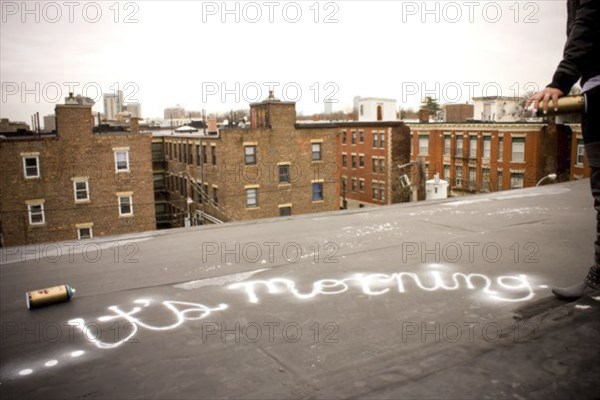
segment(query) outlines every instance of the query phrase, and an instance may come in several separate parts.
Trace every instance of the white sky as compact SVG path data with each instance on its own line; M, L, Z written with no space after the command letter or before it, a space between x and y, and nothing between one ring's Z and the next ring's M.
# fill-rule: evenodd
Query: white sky
M296 108L300 113L322 112L324 98L336 88L334 109L351 108L353 96L396 97L399 106L416 107L424 95L432 95L444 102L468 101L469 86L474 87L474 95L481 95L483 85L488 85L488 95L522 95L528 82L546 86L560 58L566 35L566 0L546 1L416 1L320 1L316 8L314 1L274 2L273 23L269 22L269 6L262 1L252 3L228 1L228 8L238 7L240 22L236 23L234 14L228 15L226 23L221 22L223 2L163 1L119 2L120 12L115 23L115 1L77 2L73 15L74 22L69 22L69 7L62 2L28 2L28 8L39 11L24 15L21 2L1 1L0 76L2 82L1 117L30 122L30 115L37 111L41 116L52 113L56 103L62 103L69 90L65 82L78 82L77 95L87 83L87 96L98 98L95 87L109 93L117 85L125 89L126 99L140 101L143 117L162 117L164 108L180 104L189 110L225 111L231 108L246 108L260 87L260 99L268 96L267 82L277 82L276 97L283 98L281 86L289 85L288 100L296 96L295 86L303 91ZM237 81L239 85L239 103L231 93L222 101L221 84L235 92ZM82 15L85 5L89 21L95 19L95 4L103 11L98 23L87 22ZM298 23L284 20L283 7L289 20L294 18L297 6L303 12ZM257 24L246 21L244 17L254 18L259 8L263 16ZM132 13L138 23L124 23L125 16ZM324 23L325 16L332 13L338 23ZM457 18L457 9L463 14L456 24L444 20ZM422 15L425 6L439 13ZM217 95L207 92L214 85L219 88ZM63 16L53 24L58 8ZM102 111L101 100L93 110ZM456 88L460 88L463 97L457 98ZM33 93L24 95L22 85ZM314 9L320 9L316 24ZM57 88L61 90L60 100L56 100ZM502 14L494 24L498 8ZM496 93L495 85L499 85L502 93ZM218 14L208 15L215 8Z

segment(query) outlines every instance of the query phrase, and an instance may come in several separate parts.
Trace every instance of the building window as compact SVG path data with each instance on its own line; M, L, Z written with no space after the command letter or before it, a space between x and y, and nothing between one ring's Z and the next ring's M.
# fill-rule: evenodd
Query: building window
M511 160L514 162L524 162L525 160L525 138L513 138L512 141L512 153Z
M288 165L280 165L279 168L279 183L290 183L290 166Z
M216 204L218 204L219 200L218 193L218 188L213 186L213 202Z
M343 145L347 144L347 133L346 131L342 131L342 143Z
M324 199L323 192L323 183L321 182L315 182L317 183L312 183L312 200L315 201L320 201Z
M201 164L201 149L200 145L196 145L196 165L200 166Z
M351 144L354 145L356 144L356 131L352 131L351 134Z
M378 163L376 158L374 156L372 159L372 169L374 174L376 174L378 171Z
M81 227L77 229L78 231L78 238L79 240L88 239L92 239L93 237L93 229L90 225L89 227Z
M365 136L364 131L360 130L362 131L359 131L359 141L360 143L364 143Z
M469 139L469 158L477 158L478 142L478 140L476 136L471 136Z
M516 189L523 188L524 186L524 174L522 173L511 173L511 189Z
M357 188L357 180L356 178L352 178L352 185L351 190L354 194L356 192Z
M451 137L449 136L444 136L444 155L449 156L451 152Z
M500 138L499 139L498 157L498 160L502 160L503 158L503 154L504 142L502 137Z
M503 189L503 173L502 171L498 171L497 176L497 189L498 191L502 191Z
M256 146L245 146L245 164L248 165L255 165L257 161L256 152Z
M463 138L462 136L458 136L457 138L456 136L456 141L455 156L458 157L462 157L463 155Z
M419 135L419 155L428 155L429 151L429 139L428 135Z
M448 180L450 179L450 166L448 165L444 165L443 170L443 179Z
M40 178L39 157L37 156L24 156L23 159L24 176L29 179L36 178Z
M202 162L203 164L206 163L207 157L206 145L202 145Z
M285 207L281 207L279 208L279 212L280 216L284 217L285 216L291 216L292 214L291 207L287 206Z
M123 195L119 196L119 215L122 216L129 216L133 215L132 196L130 195L126 195L122 196Z
M364 155L360 155L359 158L359 167L361 167L361 168L365 166L365 157Z
M359 190L361 193L364 192L365 187L365 183L364 179L359 179Z
M488 168L483 168L482 171L482 189L485 193L490 191L490 169Z
M380 148L384 148L385 146L385 133L381 133L380 136Z
M352 155L351 157L352 161L352 168L355 169L357 168L357 159L356 155Z
M372 184L372 196L373 200L378 200L379 196L378 184L374 182Z
M376 148L378 147L378 134L375 132L373 132L373 146L371 147Z
M312 160L315 161L321 160L321 144L319 143L313 143L312 146Z
M360 115L363 116L364 114L364 105L361 104L359 108L360 108Z
M90 200L89 193L89 185L87 180L81 179L78 179L74 180L74 192L75 202L86 202Z
M462 166L456 166L455 169L455 186L460 187L462 187Z
M44 205L42 202L37 204L28 204L28 208L29 220L30 225L41 225L45 224L45 220Z
M212 164L214 165L218 164L217 163L216 146L211 146L211 154Z
M476 168L472 167L470 167L469 170L469 188L472 190L476 190L477 188L477 172Z
M129 151L123 150L117 150L119 151L115 151L115 164L116 172L128 172L129 170Z
M346 168L347 166L347 156L348 155L344 154L342 156L342 167Z
M347 177L342 177L342 192L345 193L346 193L347 187Z
M254 188L250 189L246 189L246 207L249 208L254 208L258 207L258 189Z
M385 201L385 189L383 185L379 188L380 201Z
M379 171L382 173L384 173L385 169L385 159L380 159L379 162Z
M577 166L582 167L584 164L584 155L585 153L583 140L578 138L577 143L577 147L576 164Z
M486 159L489 159L491 155L491 142L490 137L484 137L483 140L483 152L482 157Z

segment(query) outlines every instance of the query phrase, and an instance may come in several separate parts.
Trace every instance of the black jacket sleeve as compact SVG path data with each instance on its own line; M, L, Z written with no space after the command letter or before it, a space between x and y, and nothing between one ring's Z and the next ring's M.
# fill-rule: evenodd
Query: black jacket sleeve
M593 63L597 62L598 56L594 54L594 48L597 49L598 31L598 26L600 23L600 0L580 0L575 10L575 15L570 17L573 25L569 27L568 38L564 50L563 58L557 68L552 81L548 86L559 89L566 94L570 91L571 87L588 71L599 68Z

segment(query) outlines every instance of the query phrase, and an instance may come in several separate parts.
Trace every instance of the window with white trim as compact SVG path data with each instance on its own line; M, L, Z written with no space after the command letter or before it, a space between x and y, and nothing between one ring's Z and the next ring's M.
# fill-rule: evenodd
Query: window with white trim
M119 215L122 216L129 216L133 215L133 211L132 196L130 195L119 195L118 200L119 198Z
M314 182L316 183L312 183L312 201L321 201L324 199L323 190L323 183L321 182Z
M39 160L39 156L35 155L36 156L23 156L23 160L24 176L28 179L39 178L40 176Z
M45 224L45 219L44 206L43 202L33 204L28 204L28 208L29 220L30 225L41 225Z
M511 173L511 189L516 189L523 188L524 186L524 174L522 173Z
M116 150L115 153L115 168L117 173L120 172L129 172L129 151L125 150Z
M254 208L258 207L258 189L256 188L249 188L251 189L246 189L246 207L249 208Z
M312 147L311 145L312 151L312 159L313 161L317 161L322 159L321 150L321 143L312 143Z
M429 153L429 136L427 135L419 135L419 155L428 155Z
M256 159L256 146L245 146L244 150L245 154L245 164L248 165L252 165L256 164L257 160Z
M82 227L78 228L78 236L79 240L88 239L92 239L93 237L93 230L92 226L88 226L86 227Z
M491 154L491 138L489 137L484 137L483 140L483 152L482 157L488 159L490 158Z
M89 189L89 184L87 179L79 179L75 178L73 183L74 189L74 197L76 203L82 202L86 202L90 200Z
M525 160L525 138L512 138L512 151L511 160L514 162L524 162Z
M469 139L469 158L477 158L478 142L478 138L475 136L471 136Z
M444 155L449 156L451 151L451 136L447 135L445 135L444 138Z

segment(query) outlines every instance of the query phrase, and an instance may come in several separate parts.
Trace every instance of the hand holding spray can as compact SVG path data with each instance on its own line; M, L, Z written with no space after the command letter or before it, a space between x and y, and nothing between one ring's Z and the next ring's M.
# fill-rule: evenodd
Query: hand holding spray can
M69 301L76 291L76 290L67 284L63 284L63 285L32 291L26 293L26 301L28 309L32 309L50 305Z

